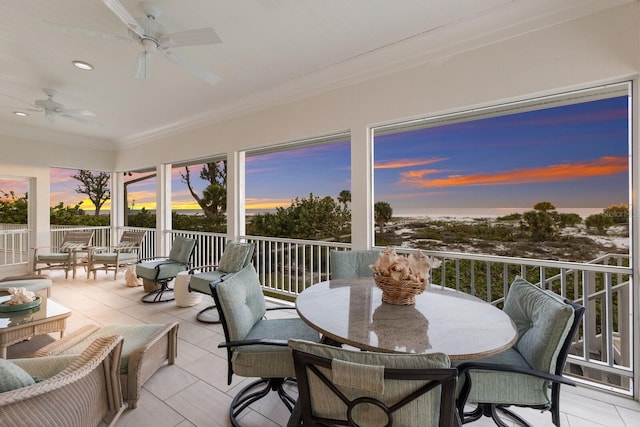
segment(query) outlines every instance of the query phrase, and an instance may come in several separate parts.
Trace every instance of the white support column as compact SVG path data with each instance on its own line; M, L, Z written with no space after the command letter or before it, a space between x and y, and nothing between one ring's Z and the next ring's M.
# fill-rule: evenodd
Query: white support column
M51 245L50 218L50 179L47 168L47 174L43 173L35 177L29 178L29 187L28 192L29 196L28 211L28 224L31 231L29 244L30 248L43 247ZM28 272L33 266L33 250L29 250L29 259Z
M156 255L167 255L170 247L171 236L166 232L172 230L171 203L171 164L164 164L157 166L156 193L156 228L157 234L156 251Z
M352 234L351 236L353 249L368 249L372 247L373 243L373 217L372 209L373 205L372 160L372 145L370 142L370 129L366 126L356 126L351 129L351 193L352 197L351 206L351 224Z
M245 152L234 151L228 155L227 160L227 235L229 240L237 240L240 236L245 234L245 211Z
M120 232L124 226L124 222L126 207L126 202L124 199L124 174L121 172L113 172L111 179L111 213L110 217L111 233L111 245L116 245L120 237Z

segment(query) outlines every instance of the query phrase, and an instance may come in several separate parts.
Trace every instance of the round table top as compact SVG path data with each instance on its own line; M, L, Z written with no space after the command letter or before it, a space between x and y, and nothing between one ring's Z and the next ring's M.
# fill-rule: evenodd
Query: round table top
M416 296L416 305L393 305L382 302L382 293L372 278L358 278L326 281L316 284L306 289L297 297L296 306L299 315L305 322L331 340L372 351L416 353L443 352L453 360L467 360L487 357L510 348L518 340L515 326L507 314L490 304L470 295L431 284L424 293Z

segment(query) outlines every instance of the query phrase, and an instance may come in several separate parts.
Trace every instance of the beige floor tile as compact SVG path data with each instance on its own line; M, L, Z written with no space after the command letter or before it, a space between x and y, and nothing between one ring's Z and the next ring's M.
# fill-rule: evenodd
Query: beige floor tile
M87 323L102 324L127 323L159 323L180 322L178 334L178 356L175 366L163 366L143 386L138 407L124 412L115 427L216 426L229 426L228 409L234 395L254 379L234 376L231 386L227 384L227 369L226 350L216 347L224 338L222 326L200 323L195 318L197 312L212 303L211 298L204 295L201 303L192 307L177 307L174 302L146 304L139 300L145 294L142 287L128 288L120 274L117 281L99 272L98 280L88 279L79 270L77 279L64 279L64 272L51 273L54 284L52 291L53 299L74 310L67 322L67 334ZM640 427L640 403L628 398L604 393L583 387L564 387L561 392L561 425L572 427ZM273 392L268 397L254 404L241 418L243 426L275 427L285 425L289 415L288 411ZM532 410L519 409L535 427L552 426L550 414ZM295 315L295 310L277 310L269 313L268 318L289 317ZM474 427L495 427L493 420L484 417L470 425Z

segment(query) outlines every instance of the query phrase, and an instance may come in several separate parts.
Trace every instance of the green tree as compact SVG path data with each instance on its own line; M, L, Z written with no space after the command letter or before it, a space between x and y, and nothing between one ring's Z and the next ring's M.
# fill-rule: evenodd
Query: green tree
M383 232L385 223L391 220L393 212L391 205L388 203L383 201L374 203L374 219L380 230L380 232Z
M20 197L16 197L15 192L11 190L8 192L3 192L0 198L0 223L27 224L28 222L28 193Z
M554 211L556 208L550 201L537 202L533 207L534 210L525 212L522 217L521 226L525 231L529 233L530 237L533 241L541 241L550 240L555 237L558 226L558 213Z
M585 220L585 224L588 229L592 229L595 228L599 234L606 234L606 229L614 224L614 219L610 216L602 214L595 214L588 216Z
M339 195L337 199L339 203L343 205L344 207L348 206L346 205L351 202L351 192L348 190L342 190Z
M181 174L182 179L186 184L190 193L204 212L205 216L219 222L226 212L227 204L227 161L220 161L218 162L210 162L203 165L199 175L201 179L209 183L200 196L194 189L191 182L191 177L189 167L185 165L185 172Z
M81 194L86 194L95 207L95 216L99 216L102 207L106 201L110 199L110 189L109 191L110 174L106 172L99 172L95 174L91 171L87 170L77 170L79 172L71 177L81 182L75 191Z
M341 241L349 237L351 214L349 208L339 204L330 196L321 197L315 196L311 193L308 198L296 198L288 208L277 208L275 214L269 213L254 215L247 226L249 234L266 236L318 240L334 240Z
M629 224L629 206L624 204L619 205L612 205L608 207L603 210L603 215L611 218L614 225L615 224Z

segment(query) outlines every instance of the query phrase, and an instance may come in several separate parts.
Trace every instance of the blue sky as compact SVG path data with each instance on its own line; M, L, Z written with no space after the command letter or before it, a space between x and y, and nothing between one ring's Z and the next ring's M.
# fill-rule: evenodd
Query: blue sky
M375 137L374 146L374 178L375 200L389 202L396 213L426 213L435 209L485 209L500 208L506 212L531 208L538 201L549 200L560 209L605 208L611 204L629 203L628 163L628 97L620 97L595 101ZM246 200L248 209L272 209L278 206L288 206L295 197L307 197L311 192L315 195L337 197L341 190L351 190L349 141L246 157ZM84 199L83 208L92 209L93 205L75 190L77 183L70 177L75 170L51 169L51 204L73 205ZM129 201L135 200L135 209L155 207L155 178L129 186ZM182 169L174 170L172 185L174 208L199 209L178 174ZM26 181L0 180L0 189L6 191L13 189L22 195L26 189ZM200 191L206 185L198 176L200 168L194 165L192 172L194 186Z
M376 138L374 148L375 165L375 200L389 202L395 210L415 211L433 208L498 208L511 209L530 208L538 201L550 201L558 208L600 208L629 201L628 171L628 136L627 97L615 98L541 110L383 136Z

